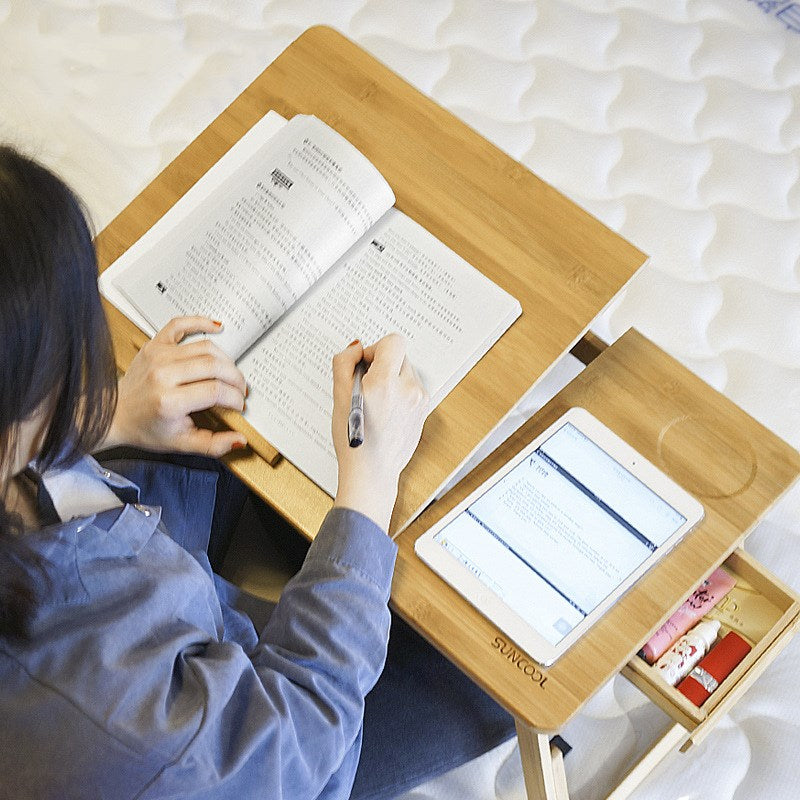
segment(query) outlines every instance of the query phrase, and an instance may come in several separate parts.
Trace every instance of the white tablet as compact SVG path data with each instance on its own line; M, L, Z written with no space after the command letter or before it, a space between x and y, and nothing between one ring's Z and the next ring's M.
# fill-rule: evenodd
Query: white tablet
M704 517L701 504L584 409L574 407L415 542L418 555L539 663L548 666L567 649L640 577Z

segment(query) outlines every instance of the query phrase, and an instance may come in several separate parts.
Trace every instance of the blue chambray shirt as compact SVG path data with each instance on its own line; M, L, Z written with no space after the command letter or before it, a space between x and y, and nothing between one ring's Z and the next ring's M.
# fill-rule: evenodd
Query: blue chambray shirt
M160 508L140 506L137 486L86 458L74 468L92 471L114 489L126 505L26 534L27 544L45 560L41 604L28 641L0 640L0 797L17 799L83 798L237 798L346 798L350 792L360 750L363 698L376 681L384 664L389 627L388 597L397 547L372 521L354 511L334 508L325 519L300 572L290 581L277 605L261 609L265 624L259 630L236 606L242 603L237 590L212 573L203 550L194 546L193 526L209 529L211 508L190 498L207 494L214 475L159 465L157 473L143 473L144 480L178 483L175 494L184 498L173 518L182 530L168 536Z

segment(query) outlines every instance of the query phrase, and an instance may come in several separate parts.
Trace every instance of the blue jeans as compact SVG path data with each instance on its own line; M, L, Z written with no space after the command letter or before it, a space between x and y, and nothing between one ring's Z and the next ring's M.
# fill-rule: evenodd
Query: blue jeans
M350 800L381 800L391 798L488 751L514 735L514 719L397 616L393 616L386 666L376 686L366 698L361 756ZM151 454L126 448L111 451L98 457L104 465L140 485L142 503L162 506L162 519L173 537L188 550L207 549L213 569L218 571L246 501L253 503L263 530L285 552L293 554L298 570L308 544L281 517L257 498L218 460L192 456ZM265 603L252 598L252 619L263 617Z

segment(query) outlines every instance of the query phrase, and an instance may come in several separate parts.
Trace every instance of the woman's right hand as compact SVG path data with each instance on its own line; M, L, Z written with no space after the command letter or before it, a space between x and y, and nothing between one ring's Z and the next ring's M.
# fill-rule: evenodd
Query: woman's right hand
M423 425L429 409L429 398L406 357L405 339L398 334L390 334L365 349L358 340L333 358L334 404L332 423L333 440L338 460L338 487L334 505L362 512L387 531L396 497L399 475L410 459L419 442ZM365 435L363 444L354 448L349 446L347 426L356 364L363 359L369 367L362 381L364 401Z

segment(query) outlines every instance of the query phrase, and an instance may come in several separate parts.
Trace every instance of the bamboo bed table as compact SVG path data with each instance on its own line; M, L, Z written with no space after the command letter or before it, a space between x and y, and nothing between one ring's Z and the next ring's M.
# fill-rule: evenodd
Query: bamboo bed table
M428 418L418 452L403 474L391 530L401 531L391 604L399 614L515 716L529 798L567 798L561 753L549 740L603 684L621 671L673 717L675 724L613 796L622 797L648 772L653 761L677 746L699 741L789 640L798 627L800 604L797 596L738 548L747 532L800 473L800 455L632 329L608 349L587 331L592 321L646 261L646 256L334 30L317 26L297 39L96 237L101 272L138 239L266 112L315 114L347 137L379 168L395 192L397 205L522 303L523 315ZM584 406L705 503L706 520L602 618L600 623L549 669L538 667L415 556L412 544L420 534L570 406ZM654 677L634 656L645 640L714 568L722 563L769 598L779 612L766 635L701 710ZM225 459L230 467L302 534L312 539L333 501L266 442L239 414L219 412L207 423L245 431L251 449ZM570 350L588 365L576 379L448 493L414 519L417 512L533 384ZM106 304L119 368L125 370L146 336L112 306Z

